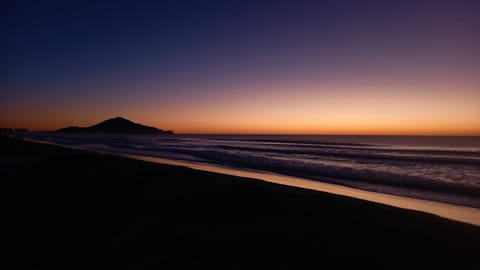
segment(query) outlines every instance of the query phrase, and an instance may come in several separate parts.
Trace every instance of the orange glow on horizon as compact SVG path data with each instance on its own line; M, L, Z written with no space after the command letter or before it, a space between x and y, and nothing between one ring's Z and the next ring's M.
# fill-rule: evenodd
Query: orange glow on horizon
M105 101L105 106L97 106L90 104L72 102L57 106L48 102L40 106L31 101L24 101L20 111L15 107L4 106L0 115L0 127L25 128L32 130L53 130L69 126L89 126L112 117L121 116L139 123L173 131L177 133L216 134L309 134L356 135L480 135L480 91L475 87L479 84L475 82L456 84L408 84L392 86L387 84L361 84L352 82L339 84L306 83L302 84L284 83L256 85L229 86L229 91L219 91L214 94L193 96L180 96L173 99L166 100L154 95L115 101Z
M147 118L143 119L132 115L132 117L122 115L135 122L164 129L172 130L178 134L274 134L297 135L436 135L440 136L444 135L461 136L480 136L480 121L464 121L456 125L453 123L440 123L427 120L409 123L404 123L398 122L357 120L353 119L334 122L317 122L287 119L280 122L273 122L266 119L260 120L250 124L248 120L238 121L233 121L229 123L217 121L212 119L206 121L198 120L193 120L182 123L175 123L171 120L169 121L165 120L159 121L152 118ZM28 120L7 122L2 122L2 127L17 128L28 128L29 130L50 131L69 126L89 126L118 115L107 115L104 117L98 118L84 119L81 121L74 122L59 118L57 119L50 119L45 122L32 122Z

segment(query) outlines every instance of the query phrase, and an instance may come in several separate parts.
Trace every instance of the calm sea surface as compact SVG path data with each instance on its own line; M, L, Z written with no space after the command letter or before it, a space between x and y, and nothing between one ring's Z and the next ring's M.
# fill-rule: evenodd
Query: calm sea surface
M389 136L313 136L269 135L176 135L172 136L86 135L74 135L43 133L31 133L28 138L36 140L47 141L63 145L116 153L124 153L214 164L244 169L266 171L343 185L366 190L444 202L480 208L480 137Z

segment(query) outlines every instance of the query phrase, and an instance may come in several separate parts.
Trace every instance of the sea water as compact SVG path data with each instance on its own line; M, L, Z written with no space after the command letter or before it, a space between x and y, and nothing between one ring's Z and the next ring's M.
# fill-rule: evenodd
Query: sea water
M158 157L227 166L247 170L256 170L288 175L347 186L365 190L449 203L480 208L480 137L446 136L311 136L289 135L127 135L32 133L27 137L36 140L47 141L67 146L79 147L98 151Z

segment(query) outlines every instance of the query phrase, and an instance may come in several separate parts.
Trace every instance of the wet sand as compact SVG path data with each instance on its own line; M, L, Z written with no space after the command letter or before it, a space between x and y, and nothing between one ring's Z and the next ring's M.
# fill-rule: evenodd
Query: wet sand
M333 194L222 174L107 155L0 137L1 216L3 259L1 263L10 266L46 266L64 268L102 266L126 266L136 269L154 265L165 269L211 267L215 265L224 268L269 269L325 267L329 261L339 266L353 262L357 266L417 266L421 264L440 267L449 264L457 266L476 265L480 244L480 227L453 221L428 214Z
M307 179L261 171L244 170L217 165L167 159L163 158L142 156L129 154L118 154L121 156L141 160L165 164L188 167L194 169L248 178L253 178L272 183L320 191L379 203L406 209L415 210L433 214L442 217L475 225L480 226L480 209L476 208L420 199L406 197L357 189L349 187Z

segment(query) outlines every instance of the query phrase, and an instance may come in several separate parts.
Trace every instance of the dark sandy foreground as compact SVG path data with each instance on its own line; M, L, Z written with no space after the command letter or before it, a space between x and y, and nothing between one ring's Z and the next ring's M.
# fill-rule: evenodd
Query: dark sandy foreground
M11 268L24 265L33 266L50 265L65 269L118 266L138 269L147 266L160 266L156 269L199 268L219 266L225 269L266 269L331 268L352 263L357 267L379 265L415 268L421 263L444 267L448 264L477 267L480 259L480 228L439 218L435 216L324 193L276 185L260 181L140 161L0 137L1 227L2 263ZM337 266L327 267L332 261Z

